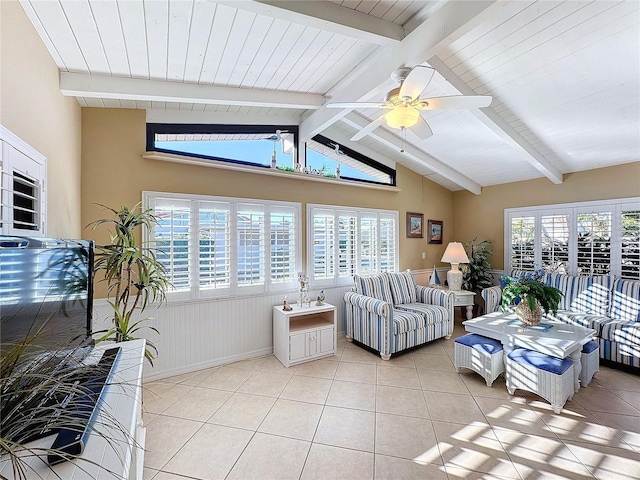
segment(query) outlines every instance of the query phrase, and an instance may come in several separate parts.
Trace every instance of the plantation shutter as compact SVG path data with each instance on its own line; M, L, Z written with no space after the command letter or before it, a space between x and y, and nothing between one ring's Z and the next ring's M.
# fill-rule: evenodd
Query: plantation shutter
M199 202L198 221L198 284L202 290L231 288L231 207L229 203Z
M621 277L629 279L640 280L640 210L634 210L623 207L620 218L621 222L621 246L620 250L621 256Z
M611 248L612 214L609 210L601 212L590 212L578 213L577 218L577 273L580 275L602 275L611 273Z
M510 261L512 269L526 270L533 271L535 262L535 216L527 216L525 217L515 217L511 219L510 229L511 233L511 256Z
M291 207L271 207L270 214L270 276L271 284L284 284L296 282L297 276L297 264L296 266L297 251L298 225L296 217L296 210Z
M312 255L313 261L313 269L312 280L324 280L333 279L335 275L335 213L331 210L313 209L312 212L312 250L307 252L307 255Z
M397 271L398 268L396 255L397 249L397 224L395 217L380 214L379 227L380 225L380 244L379 248L380 254L380 271L385 271L392 272Z
M166 198L155 198L154 214L158 220L158 224L152 229L151 238L153 245L157 250L157 259L166 269L168 278L176 291L187 291L191 289L190 270L191 243L192 227L192 217L189 201Z
M260 205L243 204L239 204L237 208L237 243L237 278L239 287L247 286L264 285L265 281L265 252L266 248L265 231L265 217L264 206Z
M569 238L570 234L569 221L569 215L563 214L541 215L541 249L542 269L549 271L555 271L561 273L568 273L569 255Z
M375 214L361 214L359 220L360 226L359 237L360 249L359 274L364 275L375 273L379 271L378 253L379 247L379 240L377 224L377 218Z
M338 278L351 278L357 271L357 217L352 214L340 214L338 217Z

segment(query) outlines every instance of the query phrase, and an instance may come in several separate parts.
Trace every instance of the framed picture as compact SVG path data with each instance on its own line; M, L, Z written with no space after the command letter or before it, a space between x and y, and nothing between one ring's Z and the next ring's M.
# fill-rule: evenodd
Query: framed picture
M407 212L406 217L406 238L423 238L423 221L424 215L419 213Z
M432 244L442 244L443 232L443 221L429 220L428 221L427 243Z

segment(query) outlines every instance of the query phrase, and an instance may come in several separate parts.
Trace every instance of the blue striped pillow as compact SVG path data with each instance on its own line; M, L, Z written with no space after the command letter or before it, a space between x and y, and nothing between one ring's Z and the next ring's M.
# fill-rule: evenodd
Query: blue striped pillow
M616 320L640 321L640 281L618 279L614 282L613 289L613 297L611 306L610 317Z
M354 275L355 292L360 294L378 299L393 304L393 299L390 288L388 276L384 274L376 274L374 275L362 276Z
M395 305L402 304L415 303L417 302L416 285L411 272L409 270L399 273L386 273L389 280L390 287L394 302Z

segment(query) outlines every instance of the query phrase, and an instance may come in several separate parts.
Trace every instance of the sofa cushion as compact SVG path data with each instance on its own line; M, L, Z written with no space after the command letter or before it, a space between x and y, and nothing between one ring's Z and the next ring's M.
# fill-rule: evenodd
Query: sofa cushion
M393 308L393 332L395 335L424 328L424 317L419 313L397 309Z
M565 310L559 310L556 315L547 314L548 317L556 319L568 324L577 325L595 330L596 335L600 335L601 329L603 325L611 321L609 317L598 315L593 315L582 313L577 313Z
M426 325L431 325L444 322L449 319L449 313L446 308L439 306L420 303L412 303L408 304L403 304L395 306L394 312L399 310L418 314L423 317L423 325L419 328L423 328Z
M613 276L585 276L558 274L554 274L551 278L551 284L560 290L563 294L559 308L563 310L569 310L573 312L607 316L609 312L610 306L611 290L613 282Z
M640 321L640 281L627 280L623 279L616 279L613 285L613 291L611 307L609 315L612 319L618 320L635 321Z
M574 364L571 358L560 359L541 353L521 348L517 348L508 353L508 358L522 364L527 364L539 369L558 375L562 374Z
M377 274L371 275L364 276L354 275L354 282L355 292L360 294L378 299L386 302L393 303L393 299L390 288L388 276L385 274Z
M406 272L394 273L387 272L387 274L393 299L395 305L414 303L417 301L416 294L416 285L411 272L407 270Z
M602 339L625 344L640 346L640 322L617 320L613 320L602 326L602 330L600 336Z

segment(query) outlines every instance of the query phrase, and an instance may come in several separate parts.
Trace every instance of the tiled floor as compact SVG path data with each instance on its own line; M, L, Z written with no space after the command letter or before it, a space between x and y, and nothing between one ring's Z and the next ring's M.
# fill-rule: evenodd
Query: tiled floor
M596 478L604 480L640 478L640 377L602 367L598 377L566 404L560 416L553 413L548 403L531 394L517 390L515 397L508 396L502 377L489 389L482 378L471 372L456 373L453 364L453 338L464 333L458 325L451 340L438 340L387 362L343 339L339 340L338 356L285 369L272 355L146 384L144 404L147 431L144 479L365 479L499 479Z

